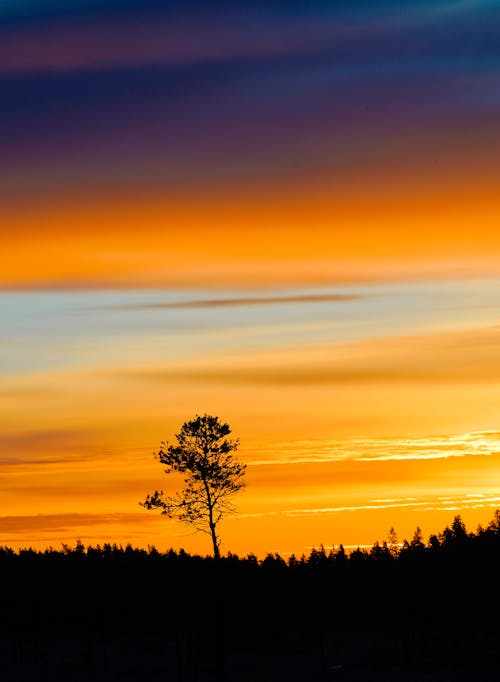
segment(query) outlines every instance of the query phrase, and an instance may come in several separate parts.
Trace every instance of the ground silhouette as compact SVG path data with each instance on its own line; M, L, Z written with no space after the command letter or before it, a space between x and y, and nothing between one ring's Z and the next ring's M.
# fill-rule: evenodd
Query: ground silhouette
M425 680L486 681L499 679L500 649L499 623L500 513L496 512L489 526L470 533L457 515L449 527L424 542L418 529L411 541L404 541L396 551L387 542L347 554L342 547L313 549L308 556L284 558L274 553L259 561L253 554L242 558L230 554L216 561L211 557L191 556L185 552L145 550L107 544L96 547L77 546L41 551L0 548L1 602L1 680L171 680L175 682L297 680ZM224 611L217 610L218 599L224 601Z

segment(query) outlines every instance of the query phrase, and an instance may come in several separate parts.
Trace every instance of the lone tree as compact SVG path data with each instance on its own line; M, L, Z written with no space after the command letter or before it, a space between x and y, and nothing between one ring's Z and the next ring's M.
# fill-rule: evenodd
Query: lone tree
M226 514L235 512L230 498L244 487L243 478L246 467L232 456L237 449L240 441L226 438L231 432L229 425L221 422L219 418L205 414L183 424L180 433L176 434L177 445L170 445L162 441L160 450L155 455L162 464L166 465L165 473L179 472L184 475L184 488L173 496L166 496L162 490L149 494L141 505L148 509L160 509L162 514L177 520L211 536L215 560L220 558L220 539L217 533L217 525Z

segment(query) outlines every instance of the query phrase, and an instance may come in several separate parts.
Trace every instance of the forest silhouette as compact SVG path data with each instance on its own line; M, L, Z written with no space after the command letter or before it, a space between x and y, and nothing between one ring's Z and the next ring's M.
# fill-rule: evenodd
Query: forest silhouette
M341 547L313 549L307 556L239 556L229 553L219 559L188 554L184 550L162 552L109 544L85 547L82 543L43 550L0 548L0 574L2 578L1 678L7 680L170 680L178 682L269 680L499 680L500 647L498 578L500 566L500 511L496 511L489 525L470 533L458 515L449 526L425 542L418 528L412 539L396 545L393 539L348 553Z

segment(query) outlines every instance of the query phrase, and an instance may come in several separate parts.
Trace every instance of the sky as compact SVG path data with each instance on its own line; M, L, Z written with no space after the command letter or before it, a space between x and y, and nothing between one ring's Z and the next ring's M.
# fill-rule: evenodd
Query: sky
M223 551L300 553L319 543L355 546L383 540L392 525L402 538L411 536L417 524L427 533L438 531L459 512L470 526L487 522L500 502L500 286L500 179L500 7L493 1L345 2L260 2L4 0L0 2L0 543L16 546L115 541L209 552L208 540L137 505L152 489L173 486L151 454L195 414L216 414L229 423L240 440L239 457L248 464L246 490L237 497L238 513L222 526Z

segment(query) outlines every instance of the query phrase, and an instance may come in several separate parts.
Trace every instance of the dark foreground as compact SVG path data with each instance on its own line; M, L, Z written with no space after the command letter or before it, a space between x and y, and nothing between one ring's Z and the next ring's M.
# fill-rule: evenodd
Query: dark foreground
M253 556L241 559L230 556L218 562L173 552L165 554L110 546L16 553L0 549L1 600L0 681L70 681L232 682L321 680L358 681L500 682L500 517L498 513L489 528L469 535L459 520L425 545L418 535L402 548L376 546L369 552L356 552L348 558L341 548L333 552L313 551L309 557L287 561L272 555L260 563Z
M415 640L427 637L433 638L431 648L421 641L408 643L393 631L362 631L324 632L321 642L306 641L295 632L283 633L280 638L264 641L244 640L236 636L226 636L223 677L217 670L217 654L203 643L151 635L68 635L62 634L3 639L2 652L1 680L25 682L35 680L112 682L148 680L152 682L221 680L285 682L337 680L347 682L370 681L498 682L500 676L499 659L496 642L483 660L464 654L464 647L472 652L479 643L482 649L486 641L461 643L455 639L458 633L447 630L414 634Z
M70 637L62 635L15 642L7 640L3 646L1 680L43 680L88 681L149 680L153 682L173 680L214 680L219 679L249 681L341 680L354 682L359 680L458 681L498 681L500 677L497 656L483 664L465 659L458 649L447 650L447 660L436 661L435 657L405 661L405 653L397 642L379 641L388 633L357 633L326 634L326 657L333 661L330 669L324 667L321 648L296 641L290 634L287 642L270 642L251 648L244 642L227 641L226 645L224 678L218 677L213 653L201 647L185 659L183 672L179 667L177 643L158 637L109 636L105 638ZM449 633L438 633L438 641L445 642Z

